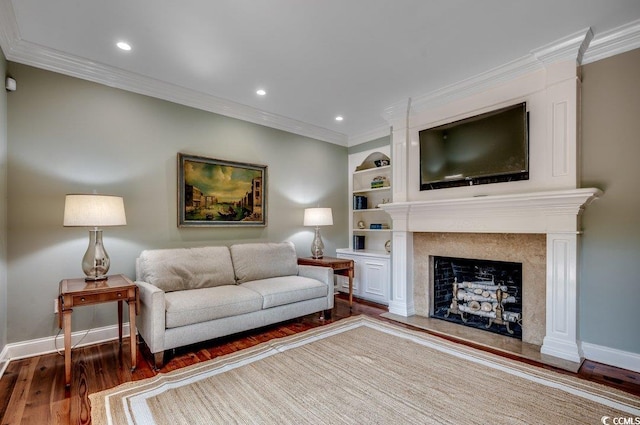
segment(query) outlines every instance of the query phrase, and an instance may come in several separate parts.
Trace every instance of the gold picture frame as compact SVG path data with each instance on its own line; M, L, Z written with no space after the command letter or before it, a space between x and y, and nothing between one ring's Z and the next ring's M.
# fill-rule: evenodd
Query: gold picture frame
M247 163L243 163L178 153L178 227L216 227L227 226L250 227L265 227L267 223L267 166Z

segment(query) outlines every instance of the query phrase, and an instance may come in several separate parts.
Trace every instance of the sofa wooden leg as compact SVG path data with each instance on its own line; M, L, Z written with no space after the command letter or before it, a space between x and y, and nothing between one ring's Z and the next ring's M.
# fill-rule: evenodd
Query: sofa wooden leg
M162 368L164 360L164 351L160 351L162 352L154 353L153 352L154 358L154 366L156 370L158 370Z

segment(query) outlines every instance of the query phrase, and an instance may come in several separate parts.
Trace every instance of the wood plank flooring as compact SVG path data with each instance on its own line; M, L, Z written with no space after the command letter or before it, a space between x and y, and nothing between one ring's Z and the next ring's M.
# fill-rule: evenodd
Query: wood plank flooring
M128 344L124 342L121 348L116 341L74 349L72 382L69 390L64 387L64 359L58 353L11 361L0 381L0 425L21 424L29 425L52 424L90 424L90 413L89 394L116 386L121 383L152 377L158 373L152 368L152 357L144 345L140 344L137 369L131 373ZM297 333L353 315L364 314L375 318L386 311L385 307L357 300L351 313L344 297L338 296L336 301L331 320L320 321L318 314L230 337L226 337L176 350L175 354L167 359L161 372L166 372L201 362L273 339ZM577 375L591 381L607 384L640 396L640 374L592 362L586 361Z

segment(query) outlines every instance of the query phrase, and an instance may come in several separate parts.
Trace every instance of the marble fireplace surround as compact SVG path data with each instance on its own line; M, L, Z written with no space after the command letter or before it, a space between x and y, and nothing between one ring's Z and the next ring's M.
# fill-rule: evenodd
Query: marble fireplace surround
M578 363L583 357L577 334L577 288L579 217L586 206L603 193L595 188L574 189L503 195L494 195L443 200L396 202L379 206L389 213L392 220L392 286L389 312L406 317L418 314L429 316L428 298L417 300L415 293L424 294L425 268L429 255L448 255L453 252L482 251L477 242L489 244L489 249L502 241L511 253L495 250L498 256L511 256L535 262L544 262L544 288L533 289L539 293L546 292L544 307L534 306L526 313L532 326L527 332L527 342L541 345L540 353ZM528 253L525 245L542 246L540 238L544 239L544 252ZM539 272L533 272L534 287L541 284ZM522 238L517 235L529 235Z
M546 266L546 236L539 234L499 234L477 233L432 233L418 232L413 234L414 280L414 297L415 313L420 316L431 317L434 311L433 300L434 300L433 261L434 256L522 263L522 331L522 341L539 346L542 345L545 332Z

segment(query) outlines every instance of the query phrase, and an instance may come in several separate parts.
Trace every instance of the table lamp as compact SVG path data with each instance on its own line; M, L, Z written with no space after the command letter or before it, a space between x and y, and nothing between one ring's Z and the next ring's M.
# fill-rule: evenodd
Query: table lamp
M324 245L321 237L319 228L320 226L333 225L332 212L331 208L308 208L304 210L304 219L303 226L315 226L315 236L312 243L311 248L312 257L316 259L323 257L323 253Z
M90 238L88 248L82 260L82 269L86 276L85 280L89 281L106 279L110 264L110 259L103 245L102 236L102 230L98 227L126 225L126 221L123 198L118 196L89 194L68 194L65 198L65 204L63 224L66 227L93 227L89 232Z

